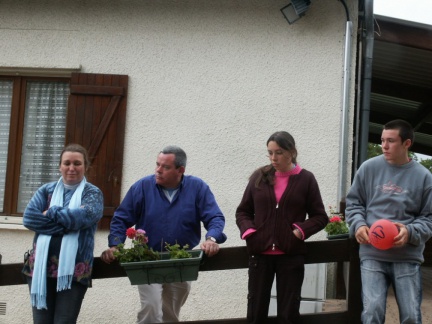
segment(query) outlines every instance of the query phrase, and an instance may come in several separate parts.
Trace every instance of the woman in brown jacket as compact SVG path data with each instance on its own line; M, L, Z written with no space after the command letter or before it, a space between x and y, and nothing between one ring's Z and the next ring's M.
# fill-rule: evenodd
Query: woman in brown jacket
M261 167L252 174L246 188L241 202L236 211L236 221L240 231L242 239L246 239L249 260L248 305L247 313L248 323L266 323L273 281L276 274L277 304L277 323L300 323L300 310L301 289L304 276L304 257L306 250L304 240L323 229L329 220L325 211L317 181L312 173L300 167L296 160L297 152L294 139L288 132L280 131L271 135L267 142L268 154L271 164Z

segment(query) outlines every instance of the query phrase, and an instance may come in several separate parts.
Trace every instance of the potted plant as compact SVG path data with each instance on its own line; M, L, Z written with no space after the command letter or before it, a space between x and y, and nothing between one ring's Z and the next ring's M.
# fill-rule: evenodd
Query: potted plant
M197 280L199 267L202 257L202 250L188 250L189 246L185 245L182 247L178 244L171 245L167 243L165 245L166 252L157 252L147 246L148 238L146 232L141 229L128 228L126 232L127 237L132 240L131 247L127 249L123 243L119 244L114 254L117 259L124 268L132 285L158 283L167 283Z
M349 236L349 229L343 214L335 212L335 211L334 207L330 206L329 207L330 210L329 223L326 225L325 230L327 233L327 238L330 239L348 238Z

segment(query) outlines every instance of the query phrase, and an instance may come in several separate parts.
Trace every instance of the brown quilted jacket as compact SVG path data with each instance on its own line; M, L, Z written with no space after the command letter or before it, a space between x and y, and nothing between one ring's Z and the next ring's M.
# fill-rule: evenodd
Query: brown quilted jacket
M266 184L261 182L257 189L255 183L260 171L254 171L246 188L242 199L236 211L236 222L241 234L252 227L257 231L246 238L247 247L249 254L259 254L275 245L285 253L293 255L306 253L306 246L303 240L298 239L293 233L294 223L302 229L306 239L324 228L328 222L328 217L325 211L317 181L312 173L303 168L299 174L290 176L288 185L277 206L273 185Z

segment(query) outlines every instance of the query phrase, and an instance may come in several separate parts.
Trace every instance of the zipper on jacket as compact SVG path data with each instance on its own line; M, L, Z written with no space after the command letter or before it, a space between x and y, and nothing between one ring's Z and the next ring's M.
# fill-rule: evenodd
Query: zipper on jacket
M275 251L275 243L273 243L272 246L272 251ZM279 205L277 202L276 207L277 210L279 206Z

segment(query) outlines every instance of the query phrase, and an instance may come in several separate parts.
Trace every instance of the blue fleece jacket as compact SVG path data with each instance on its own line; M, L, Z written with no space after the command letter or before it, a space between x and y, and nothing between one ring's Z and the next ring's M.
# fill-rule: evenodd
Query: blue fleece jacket
M134 183L115 212L110 227L110 233L108 239L109 246L115 246L125 241L127 228L134 226L138 229L142 229L146 231L149 241L147 245L157 251L163 251L166 243L173 244L177 243L182 246L188 244L191 249L197 246L201 239L201 221L207 231L206 237L211 236L215 238L219 244L226 241L226 236L223 232L225 219L208 185L202 179L185 174L177 191L171 203L167 198L161 187L156 184L155 176L151 175L143 178Z
M47 276L56 278L57 274L59 255L63 235L71 231L80 231L78 242L78 250L75 262L75 271L73 280L81 283L85 285L91 285L91 275L93 263L94 246L95 234L98 222L103 215L103 195L100 189L88 182L86 184L82 195L80 208L69 209L68 207L71 194L67 195L68 189L65 190L65 199L63 207L57 206L53 206L48 210L52 195L58 181L42 185L33 196L28 204L23 216L23 225L29 229L35 232L32 250L24 265L23 273L28 276L32 276L33 272L35 251L37 248L36 244L39 234L51 235L47 266ZM42 213L48 209L46 216Z

